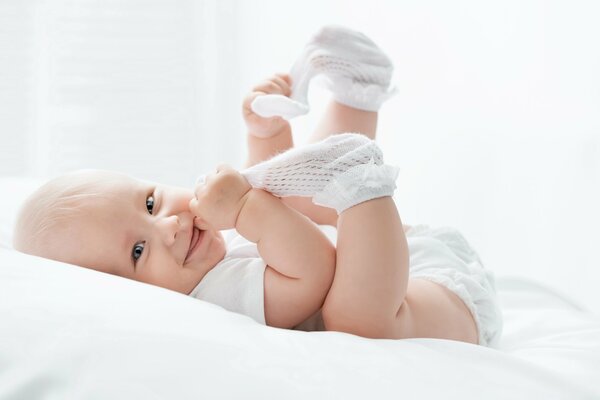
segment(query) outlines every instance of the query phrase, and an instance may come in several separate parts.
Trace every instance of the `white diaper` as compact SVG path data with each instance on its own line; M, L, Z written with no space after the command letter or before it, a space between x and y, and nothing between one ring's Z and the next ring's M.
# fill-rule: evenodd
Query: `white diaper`
M495 348L502 333L502 314L497 300L493 274L484 268L478 256L458 230L447 227L433 229L425 225L419 225L409 228L406 233L410 256L410 278L420 278L429 280L442 285L450 290L461 298L471 312L477 325L479 333L479 344Z

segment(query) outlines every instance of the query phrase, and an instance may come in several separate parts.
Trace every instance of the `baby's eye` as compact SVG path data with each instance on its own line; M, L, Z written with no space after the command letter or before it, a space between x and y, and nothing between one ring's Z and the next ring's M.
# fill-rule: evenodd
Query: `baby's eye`
M145 245L145 242L143 242L135 244L132 250L132 258L135 264L140 257L142 256Z
M153 212L154 203L154 199L153 195L151 195L147 197L146 202L146 206L148 211L152 216Z

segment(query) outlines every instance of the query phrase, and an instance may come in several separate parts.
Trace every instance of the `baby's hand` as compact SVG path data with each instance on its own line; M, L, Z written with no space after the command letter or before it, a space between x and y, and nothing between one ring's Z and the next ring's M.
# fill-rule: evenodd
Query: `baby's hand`
M235 227L238 216L252 188L245 178L238 171L228 166L224 165L217 168L217 172L206 176L204 183L199 183L196 187L195 192L196 198L192 199L189 204L190 210L193 214L203 220L214 229L218 230L231 229Z
M291 95L291 81L289 75L285 74L276 74L253 88L251 92L244 98L243 105L243 117L248 129L249 134L262 138L268 138L274 136L278 133L285 127L289 125L287 121L280 117L276 116L269 118L265 118L255 113L252 109L251 105L256 97L271 94L286 96Z

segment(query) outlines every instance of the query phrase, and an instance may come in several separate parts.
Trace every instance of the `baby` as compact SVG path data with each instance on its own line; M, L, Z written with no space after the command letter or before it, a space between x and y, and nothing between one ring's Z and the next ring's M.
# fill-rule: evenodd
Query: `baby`
M195 190L141 181L116 172L82 170L53 179L31 195L21 208L15 229L14 248L20 251L156 285L217 304L232 311L242 313L270 326L306 330L334 330L372 338L440 338L493 346L500 336L502 321L494 291L493 278L461 235L453 229L431 229L425 226L404 227L392 198L398 169L384 164L382 153L374 141L379 107L391 95L390 84L393 67L388 57L365 35L337 26L323 28L307 45L288 75L276 75L255 87L243 101L243 112L248 131L248 162L242 172L225 165L199 180ZM308 112L307 95L309 83L315 75L322 78L334 96L309 145L294 149L289 119Z

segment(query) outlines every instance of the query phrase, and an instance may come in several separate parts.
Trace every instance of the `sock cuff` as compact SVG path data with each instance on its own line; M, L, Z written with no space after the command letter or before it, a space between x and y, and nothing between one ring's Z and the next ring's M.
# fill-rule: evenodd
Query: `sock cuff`
M356 166L337 176L319 192L313 198L313 203L323 206L336 209L338 215L345 210L351 207L372 199L389 196L392 196L396 188L396 182L400 168L388 165L376 165L372 159L369 163Z
M377 84L369 84L353 81L349 78L337 77L333 79L323 76L317 77L317 82L331 91L333 99L339 103L346 105L350 107L366 111L378 111L383 103L398 93L396 85L384 86Z
M305 104L295 100L289 97L277 94L258 95L251 103L251 108L254 113L264 118L280 117L288 121L298 116L306 114L309 112L309 107Z

